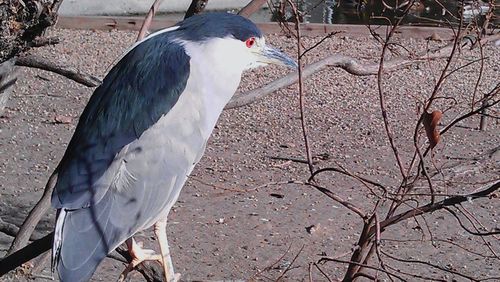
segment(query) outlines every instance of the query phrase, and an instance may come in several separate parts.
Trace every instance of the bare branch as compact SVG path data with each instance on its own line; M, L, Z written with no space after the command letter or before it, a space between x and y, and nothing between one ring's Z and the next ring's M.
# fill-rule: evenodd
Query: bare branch
M302 245L301 249L298 252L294 257L290 263L280 276L275 280L277 282L282 280L282 279L291 268L299 256L302 252L305 246L306 245Z
M28 242L36 226L42 217L46 212L50 206L51 194L57 180L57 167L55 172L50 176L45 188L42 196L35 206L30 212L24 221L18 232L7 253L7 257L14 252L25 246Z
M397 267L393 267L389 265L387 265L387 268L391 269L398 272L398 273L406 275L414 278L418 278L423 280L426 281L436 281L442 282L446 281L442 279L425 276L420 275L404 271ZM407 279L406 281L408 281Z
M267 0L252 0L244 7L238 12L238 15L249 18L248 17L250 16L260 9L263 5L267 3Z
M95 87L101 84L101 82L98 78L91 75L86 74L72 67L61 65L56 64L38 56L32 55L18 57L16 61L16 65L26 67L36 68L48 71L53 72L66 77L76 82L84 85L90 87Z
M254 281L254 279L260 275L265 271L267 271L271 269L277 264L288 254L291 249L293 243L290 243L290 244L285 252L276 260L271 264L267 266L262 270L259 271L250 277L249 281Z
M453 241L449 239L445 239L433 238L434 242L446 243L457 247L463 250L468 253L484 258L487 258L500 260L500 258L495 256L496 255L486 255L480 252L480 250L473 250L466 248L466 247L454 242ZM421 242L422 240L421 239L413 240L406 240L392 239L384 238L386 239L382 239L382 241L393 242L391 241L398 242L403 242L405 243L413 241Z
M483 225L481 221L471 213L461 204L460 203L458 207L455 207L465 216L475 229L478 233L481 230L474 224L476 223L480 225L484 230L488 229ZM484 236L480 236L480 238L494 256L498 259L500 259L500 258L491 244ZM496 234L492 234L492 237L496 240L500 242L500 238Z
M40 239L34 241L26 247L16 251L0 260L0 276L4 275L25 263L50 250L52 246L54 232L52 232ZM137 270L143 275L146 281L155 282L159 282L163 281L163 276L161 268L160 266L154 263L148 263L147 262L137 266ZM127 250L121 246L116 249L116 252L128 261L132 260ZM113 255L109 256L113 258ZM118 260L123 261L118 258Z
M384 64L386 51L388 50L389 44L392 37L403 20L405 15L409 12L410 8L413 4L413 1L405 10L402 17L399 18L399 19L393 27L391 27L390 31L386 37L383 45L378 69L377 74L377 84L379 95L379 100L380 106L384 127L386 132L387 138L391 147L399 169L404 182L407 177L403 164L399 155L398 148L395 143L391 126L388 119L388 115L387 110L385 104L385 98L382 83L382 77L384 73Z
M305 148L307 162L310 174L313 175L314 171L314 167L312 157L311 149L309 144L309 140L307 132L306 119L304 110L305 106L303 86L302 67L301 59L305 53L302 53L301 36L300 24L299 13L294 3L290 0L288 0L288 4L292 7L295 19L295 29L296 33L297 43L298 75L299 85L298 83L299 97L299 107L301 124L302 132Z
M330 282L332 282L332 280L320 267L317 263L313 263L314 265L326 279Z
M368 184L372 185L379 188L386 194L388 193L387 188L385 187L381 184L374 181L350 172L344 168L342 167L326 167L328 168L324 168L314 171L313 175L310 177L308 181L311 181L313 177L314 177L319 174L325 172L337 172L347 176L351 177L360 182L367 188L368 188L373 195L377 197L379 197L371 188Z
M359 266L376 270L386 273L388 275L392 276L401 280L401 281L405 281L406 280L402 277L393 273L388 271L381 268L376 267L369 265L360 263L353 261L349 261L332 258L323 257L318 261L318 265L320 263L328 262L326 261L331 261L341 263L349 264L349 265L353 264ZM343 280L346 281L350 281L348 280ZM361 275L365 275L367 274L363 274Z
M155 0L150 9L142 25L140 30L136 41L139 41L143 39L147 34L153 18L159 6L163 0Z
M454 119L450 122L442 129L441 129L439 134L442 135L444 134L451 129L458 123L461 121L471 117L485 110L494 106L500 102L500 100L495 100L495 101L488 103L483 103L482 106L476 109L461 115ZM500 83L497 83L497 84L489 93L484 95L487 97L487 101L488 101L500 93ZM430 146L428 146L422 156L426 156L430 150Z
M444 67L438 80L435 84L434 88L429 98L428 98L423 110L415 126L413 140L415 151L419 158L419 164L417 167L417 169L421 170L427 181L431 195L431 202L432 204L435 200L433 184L429 175L427 171L423 155L420 149L418 142L418 132L421 125L424 121L425 117L441 87L446 79L447 72L450 67L456 52L460 48L459 44L460 44L463 38L461 38L462 25L463 17L460 18L459 26L455 36L450 54L447 59L445 67ZM412 167L413 163L411 163L409 167ZM463 10L463 4L462 7ZM432 149L432 143L431 146ZM417 175L418 178L418 172Z
M14 224L3 221L0 217L0 232L12 237L14 237L18 234L19 230L19 227ZM30 240L34 241L43 237L36 233L35 233L31 235Z
M60 43L60 39L57 37L37 37L31 42L30 43L30 47L40 47L48 45L53 45L58 44Z
M334 31L325 36L320 40L314 44L310 47L309 47L303 51L300 55L300 57L304 57L307 53L314 49L324 42L326 40L330 38L335 35L340 33L340 31Z
M24 263L32 259L51 249L53 238L54 233L52 232L44 237L31 243L31 244L7 256L0 261L0 276L1 276L11 271L20 266Z
M185 15L184 19L186 19L196 14L198 14L202 12L205 8L208 2L208 0L192 0L192 1Z
M456 196L437 202L428 204L424 206L412 209L407 211L391 217L385 220L380 223L380 227L383 229L387 227L395 224L403 220L420 215L442 209L446 207L456 205L463 202L467 201L471 201L475 199L487 197L491 194L500 189L500 181L498 181L487 188L471 194ZM372 236L375 234L376 230L372 227L368 233Z
M422 264L447 272L452 273L458 276L468 279L472 281L479 281L480 279L475 278L456 271L443 267L427 262L411 259L406 259L398 258L383 251L382 252L383 254L388 257L394 260L396 260L402 262L411 263Z
M308 185L312 186L333 200L337 202L357 214L362 218L365 219L368 217L366 212L365 212L358 207L342 198L329 190L329 189L325 188L313 183L306 183L306 185Z
M459 224L462 228L464 230L468 233L472 235L479 236L490 236L500 234L500 231L482 232L470 230L470 229L466 227L460 218L452 209L445 207L443 208L450 213L458 222Z

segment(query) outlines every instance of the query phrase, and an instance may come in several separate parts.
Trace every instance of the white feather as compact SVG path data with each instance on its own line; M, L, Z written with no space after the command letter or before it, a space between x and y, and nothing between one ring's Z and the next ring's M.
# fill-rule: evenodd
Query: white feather
M64 209L60 209L59 214L57 218L56 223L54 234L54 241L52 251L52 261L51 265L52 269L52 272L54 272L54 268L56 267L58 258L59 256L62 243L62 235L64 223L66 215L66 211Z

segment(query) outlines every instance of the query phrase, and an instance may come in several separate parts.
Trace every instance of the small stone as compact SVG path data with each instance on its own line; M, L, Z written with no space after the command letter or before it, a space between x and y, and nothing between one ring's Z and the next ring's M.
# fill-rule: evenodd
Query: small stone
M68 116L60 115L56 115L54 118L54 123L59 124L68 124L72 123L73 119L72 117Z
M305 228L308 233L312 235L312 234L317 232L320 227L320 224L319 223L315 225L314 224L309 226Z

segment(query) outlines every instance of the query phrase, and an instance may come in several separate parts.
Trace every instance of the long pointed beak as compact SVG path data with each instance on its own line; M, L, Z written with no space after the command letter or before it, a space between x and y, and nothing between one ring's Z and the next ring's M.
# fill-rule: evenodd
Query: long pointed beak
M259 54L262 63L273 64L284 66L296 69L298 66L296 62L288 56L280 51L274 48L268 46L264 46Z

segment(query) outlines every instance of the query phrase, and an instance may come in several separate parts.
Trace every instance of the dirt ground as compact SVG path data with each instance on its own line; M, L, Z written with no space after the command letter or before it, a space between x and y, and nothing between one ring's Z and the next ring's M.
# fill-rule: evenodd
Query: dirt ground
M334 257L350 251L356 243L362 227L362 221L357 215L310 187L286 182L307 180L307 165L275 158L304 159L304 149L299 117L297 89L293 86L279 91L249 106L224 111L202 158L170 214L168 232L173 262L183 281L275 280L290 268L283 278L288 281L308 281L309 264L324 256ZM78 117L92 93L91 89L49 72L23 68L7 110L0 120L0 216L2 220L19 226L42 192L48 177L61 158L78 121ZM316 74L305 82L307 123L317 167L342 167L384 185L392 191L400 184L400 177L382 122L375 76L357 77L338 69L330 69ZM402 271L430 277L442 281L468 281L470 277L481 279L496 277L500 282L500 243L498 235L480 238L467 233L448 212L438 211L425 217L405 221L386 230L381 237L384 251L400 258L420 261L463 274L446 273L423 263L404 263L385 257L386 264ZM487 131L478 131L479 117L466 119L444 135L428 168L434 173L433 180L437 192L453 194L471 192L499 178L500 168L498 106L488 113L498 118L489 118ZM413 136L418 103L430 94L444 61L414 65L383 77L389 117L404 165L408 166L414 153ZM136 33L119 31L105 32L54 29L49 35L61 37L62 44L37 49L36 53L57 62L67 64L102 78L111 64L135 39ZM446 110L440 128L468 109L480 65L473 63L450 76L440 95L449 99L439 99L433 109ZM309 63L336 52L367 62L377 62L381 45L369 38L350 38L344 34L328 40L308 56ZM377 199L360 183L335 173L325 173L318 178L322 184L366 211L371 211ZM500 232L500 202L499 197L468 202L462 205L485 225L486 230ZM490 43L485 49L484 71L477 97L490 90L498 83L500 75L500 48ZM242 91L256 87L283 75L287 71L274 66L245 74L241 87ZM93 281L115 281L126 265L108 257L93 276ZM295 40L281 36L269 36L268 41L290 54L295 55ZM341 279L346 264L329 262L320 267L332 278ZM55 215L52 209L37 228L36 235L51 232ZM427 41L408 39L401 42L412 52L427 50ZM135 236L151 248L158 249L150 229ZM4 255L13 238L0 232L0 256ZM19 271L3 277L0 281L26 280ZM477 50L452 66L457 67L478 58ZM421 180L414 193L428 193L427 184ZM314 281L327 281L317 269L312 270ZM130 277L130 281L142 281L142 276L135 271ZM304 43L309 46L321 38L306 38ZM379 213L382 218L388 206L382 206ZM406 280L414 281L419 279L401 274ZM42 275L51 275L48 264ZM432 48L446 43L430 42ZM429 202L425 197L420 197L421 204Z

